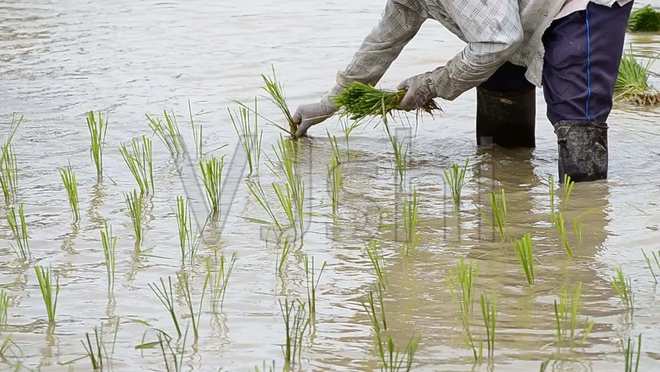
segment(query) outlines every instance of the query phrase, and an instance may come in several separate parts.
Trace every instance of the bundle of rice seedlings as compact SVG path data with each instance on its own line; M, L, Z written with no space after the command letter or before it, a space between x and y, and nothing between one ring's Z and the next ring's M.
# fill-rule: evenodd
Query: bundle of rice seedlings
M629 19L628 23L628 27L630 31L635 32L656 32L660 31L660 12L656 11L654 8L648 5L632 12Z
M627 52L624 55L621 61L617 78L614 89L615 94L614 96L615 100L625 101L640 105L655 105L660 104L660 93L651 86L649 82L649 71L654 59L650 59L646 64L642 65L632 54Z
M343 89L344 90L334 97L334 101L338 108L342 116L348 117L352 120L359 121L369 117L377 116L384 117L396 110L399 110L399 106L406 93L405 90L392 91L382 90L360 82L353 82ZM440 109L432 99L423 107L420 110L430 113L434 110Z

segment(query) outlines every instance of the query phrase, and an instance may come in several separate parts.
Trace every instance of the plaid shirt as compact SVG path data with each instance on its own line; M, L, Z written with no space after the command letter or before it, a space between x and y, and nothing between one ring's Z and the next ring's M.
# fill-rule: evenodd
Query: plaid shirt
M436 92L440 97L451 100L468 90L479 85L489 78L503 63L508 62L528 67L526 76L529 81L540 87L544 53L542 38L544 32L561 11L567 1L551 0L388 0L384 14L380 22L366 38L346 69L338 73L336 90L354 80L372 84L377 83L403 48L417 33L424 21L428 19L435 19L467 43L466 47L443 67L433 71ZM596 4L612 6L617 0L591 0ZM618 0L622 4L632 0Z

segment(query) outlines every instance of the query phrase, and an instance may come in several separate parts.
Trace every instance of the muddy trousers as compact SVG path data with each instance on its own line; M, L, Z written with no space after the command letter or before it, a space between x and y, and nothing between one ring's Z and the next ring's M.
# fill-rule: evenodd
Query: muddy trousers
M632 2L622 7L617 4L610 7L590 3L586 10L573 13L563 18L554 21L545 33L543 39L545 50L543 73L543 86L548 118L553 125L558 138L560 180L566 173L578 182L607 178L607 119L612 107L613 91L622 54L628 18L632 7ZM521 146L534 147L534 130L535 104L534 87L524 79L525 68L506 63L486 82L478 88L477 140L480 145L492 143L510 147Z

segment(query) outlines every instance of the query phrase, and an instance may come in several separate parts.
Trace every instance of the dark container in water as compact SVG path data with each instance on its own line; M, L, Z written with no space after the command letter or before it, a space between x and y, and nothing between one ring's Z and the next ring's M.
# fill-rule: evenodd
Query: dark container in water
M536 113L535 86L527 81L525 77L526 68L508 63L503 66L483 84L477 88L477 142L481 147L495 144L505 147L535 147L535 117Z

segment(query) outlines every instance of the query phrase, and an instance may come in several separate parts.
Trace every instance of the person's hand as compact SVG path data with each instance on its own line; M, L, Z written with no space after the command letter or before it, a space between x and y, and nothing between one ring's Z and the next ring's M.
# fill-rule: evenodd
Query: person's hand
M328 97L326 97L317 103L302 105L298 107L293 116L293 122L299 126L295 134L295 137L300 137L305 136L308 129L313 125L319 124L334 114L337 110L336 106L331 101Z
M417 75L409 78L400 83L398 87L399 90L406 90L406 93L399 106L401 110L409 111L417 109L422 109L428 106L431 101L438 96L435 90L434 76L435 72L428 72L423 74Z

